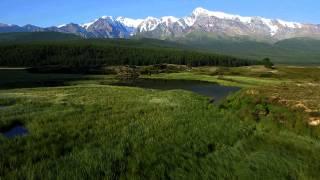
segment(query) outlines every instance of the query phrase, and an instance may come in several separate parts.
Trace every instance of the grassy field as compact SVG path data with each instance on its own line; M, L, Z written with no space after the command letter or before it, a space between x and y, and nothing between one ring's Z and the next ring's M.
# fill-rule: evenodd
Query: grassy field
M287 78L280 78L278 75L278 70L272 70L265 68L262 66L250 66L246 67L228 68L224 67L220 68L216 67L204 67L192 68L191 70L182 72L174 73L167 73L157 74L150 76L145 75L144 78L167 79L176 79L193 80L197 80L209 82L222 84L228 86L248 87L252 87L266 85L275 85L283 83L289 82L293 79Z
M111 82L117 81L114 75L31 74L21 70L0 70L0 130L8 129L16 124L22 124L30 131L27 136L10 139L0 136L0 175L1 179L68 179L244 179L315 179L319 178L320 160L320 131L318 126L314 126L310 118L319 116L319 68L288 67L282 66L272 70L259 66L255 67L227 68L201 67L183 71L184 72L143 75L144 78L181 79L205 81L244 87L241 91L229 97L218 105L209 104L208 98L187 91L179 90L164 91L127 87L109 86ZM312 112L296 107L295 101L300 101Z
M201 74L190 72L183 72L181 73L160 74L149 76L143 76L144 78L163 79L173 79L178 80L176 79L191 80L196 80L209 82L223 84L221 85L231 86L248 87L267 84L277 84L282 83L276 79L270 79L272 78L264 79L252 77L236 76L229 75L225 76L217 75L212 76L212 75Z

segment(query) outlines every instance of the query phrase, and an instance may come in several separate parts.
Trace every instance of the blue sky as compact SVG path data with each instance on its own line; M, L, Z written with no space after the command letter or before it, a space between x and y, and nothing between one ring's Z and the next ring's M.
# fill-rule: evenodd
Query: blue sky
M320 1L316 0L0 0L0 22L22 25L28 24L32 24L40 26L46 26L57 25L71 22L78 23L83 23L88 22L96 18L104 15L119 16L123 16L135 18L143 18L150 15L157 17L169 15L180 17L189 15L193 9L199 6L211 10L220 11L247 16L261 16L271 18L278 18L291 21L314 23L320 24Z

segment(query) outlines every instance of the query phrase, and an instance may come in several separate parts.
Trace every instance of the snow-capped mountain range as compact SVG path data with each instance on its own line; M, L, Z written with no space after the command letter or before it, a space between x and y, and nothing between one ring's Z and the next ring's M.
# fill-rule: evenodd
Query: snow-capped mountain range
M182 38L194 32L224 36L229 36L233 37L238 36L245 36L262 40L271 40L276 41L290 38L301 37L309 37L320 38L320 25L310 24L306 24L295 22L289 22L278 19L269 19L261 17L246 17L238 15L229 14L222 12L210 11L203 8L196 8L190 15L182 18L167 16L159 18L152 17L148 17L144 19L134 19L123 17L114 18L111 16L103 16L91 22L80 24L71 23L53 27L43 28L31 25L22 26L2 24L0 22L0 32L26 32L47 31L51 31L76 34L86 38L129 38L133 36L162 39L175 38Z

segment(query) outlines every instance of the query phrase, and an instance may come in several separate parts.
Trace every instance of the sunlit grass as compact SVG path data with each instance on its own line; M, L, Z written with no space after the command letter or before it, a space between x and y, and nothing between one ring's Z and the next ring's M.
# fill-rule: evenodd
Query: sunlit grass
M181 72L183 73L158 74L150 76L143 76L144 78L165 79L169 79L182 80L180 79L187 80L196 80L209 82L216 83L228 86L249 87L263 85L270 85L279 84L283 82L284 81L279 81L278 79L272 78L261 78L255 77L235 76L226 75L228 76L222 76L214 75L216 76L209 75L199 74L191 72Z
M309 116L299 109L292 108L291 102L302 101L314 109L319 108L317 101L319 96L315 70L308 74L306 70L301 70L300 77L287 67L276 68L283 77L277 79L278 74L268 77L259 77L266 69L259 67L250 69L247 73L245 68L235 68L227 73L241 72L245 74L235 75L214 75L217 68L194 70L187 72L164 74L154 74L143 78L198 80L245 88L217 105L210 104L209 99L191 92L180 90L163 91L128 87L120 87L107 85L118 80L112 75L89 76L85 75L57 75L62 80L67 79L63 84L69 86L49 87L40 87L37 82L52 78L46 75L27 74L23 73L12 77L8 75L0 77L4 86L23 76L21 83L28 84L28 88L5 86L0 91L0 110L0 130L10 127L16 123L22 123L29 131L28 136L9 139L0 136L0 179L68 179L269 179L315 179L319 178L320 160L320 129L309 125L307 120ZM288 105L277 102L274 93L278 93L278 98L289 100Z
M156 179L166 177L175 178L233 178L262 177L279 178L289 176L293 178L302 177L316 177L315 169L320 168L318 151L320 147L319 142L310 136L307 130L300 126L291 130L277 122L279 112L283 112L280 116L284 118L291 117L290 112L280 107L270 106L271 115L259 121L254 120L254 108L263 111L260 104L255 104L252 99L239 98L230 99L227 104L228 109L222 110L215 106L208 103L208 99L190 92L177 90L169 91L143 90L139 88L117 87L105 85L82 85L66 87L28 89L1 91L1 102L13 101L9 109L0 111L1 126L6 126L17 121L24 123L30 132L28 136L12 140L0 137L0 175L6 178L27 178L31 179L44 177L53 178L129 178ZM264 174L266 168L270 174ZM301 130L300 135L295 134Z

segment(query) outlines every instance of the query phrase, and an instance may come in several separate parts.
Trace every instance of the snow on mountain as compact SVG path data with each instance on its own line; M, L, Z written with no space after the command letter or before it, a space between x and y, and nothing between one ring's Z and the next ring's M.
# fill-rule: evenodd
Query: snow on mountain
M302 28L302 24L301 23L293 22L289 22L278 19L277 18L278 23L279 23L284 26L290 28Z
M231 21L241 23L249 28L253 28L253 29L257 27L257 23L269 29L269 35L274 36L278 33L280 29L285 28L295 29L304 27L302 23L290 22L284 21L279 19L275 20L259 17L250 17L231 14L226 13L217 11L210 11L201 7L197 7L199 8L194 9L191 15L183 18L179 18L172 16L166 16L159 18L152 17L148 17L144 19L135 19L123 17L121 16L116 18L116 19L111 16L104 16L91 22L83 24L80 26L88 30L92 26L98 21L102 19L107 21L110 24L114 26L119 26L120 22L126 29L126 30L131 36L138 32L140 33L154 31L161 23L162 29L166 28L170 29L174 25L179 27L184 30L193 26L199 19L208 18L215 18L220 20ZM213 21L207 24L207 28L216 28L220 26L219 24L215 24ZM58 29L66 25L58 26Z
M196 18L194 17L189 17L191 16L187 17L186 17L183 19L186 25L190 27L193 26L196 20Z
M102 16L102 17L90 23L85 24L85 28L88 33L90 37L99 38L127 38L131 36L132 35L132 31L122 23L118 21L114 18L111 16Z
M143 32L152 31L161 23L161 20L157 18L153 17L148 17L139 25L138 30L139 28L139 32Z
M161 23L163 23L167 26L168 26L178 21L179 19L173 16L165 16L160 19Z
M57 26L59 28L61 28L67 25L68 24L62 24Z
M214 11L210 11L200 7L194 10L192 14L196 17L201 16L211 16L216 17L222 19L236 20L240 20L242 22L246 23L250 23L252 21L252 17L245 17L237 15L228 14L223 12Z
M96 20L86 23L80 25L80 26L86 29L96 22L98 19L94 19Z
M199 31L205 33L211 33L224 34L228 36L247 36L255 38L262 38L278 40L295 37L307 37L320 36L320 25L304 24L294 22L290 22L278 19L271 19L260 17L253 17L243 16L216 11L210 11L204 8L198 7L188 16L182 18L178 18L173 16L166 16L158 18L152 17L148 17L144 19L136 19L121 17L114 18L111 16L103 16L90 22L79 25L73 23L60 25L56 27L45 28L35 27L26 27L26 28L13 25L1 24L0 22L0 32L17 32L50 31L73 33L89 38L126 38L138 34L143 37L146 35L146 37L158 38L165 38L166 36L175 37L182 37L187 34L195 31Z
M263 18L258 17L258 19L262 21L264 25L266 25L270 30L270 35L273 36L278 32L279 28L278 26L274 24L273 20L269 19Z
M126 26L128 27L135 28L136 28L145 20L141 19L133 19L120 16L120 18L119 16L116 20L120 22Z
M221 19L239 21L245 24L249 24L253 23L253 20L256 19L260 20L265 25L270 29L270 34L271 36L275 35L278 31L280 29L279 24L284 27L289 28L295 29L298 28L302 28L303 25L301 23L284 21L279 19L275 20L259 17L249 17L231 14L223 13L225 12L210 11L200 7L198 8L197 8L192 12L192 16L187 17L186 16L185 21L190 27L194 24L198 17L215 17L219 19Z
M80 26L86 29L87 29L95 23L100 20L103 19L111 21L114 21L114 18L111 16L103 16L99 18L87 23L81 24Z
M192 26L199 17L215 17L219 19L233 20L248 24L252 22L253 17L247 17L238 15L228 14L223 12L215 11L210 11L205 9L201 7L197 7L192 13L191 16L185 17L184 20L185 22L188 26Z

